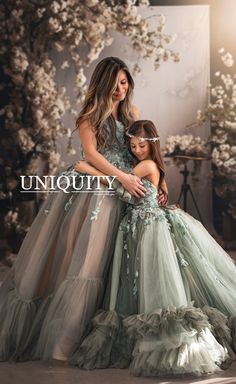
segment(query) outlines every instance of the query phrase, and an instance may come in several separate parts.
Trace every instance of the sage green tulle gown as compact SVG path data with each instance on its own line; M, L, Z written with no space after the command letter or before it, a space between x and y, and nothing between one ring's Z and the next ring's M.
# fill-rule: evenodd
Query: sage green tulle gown
M50 194L40 210L24 240L14 266L7 275L0 288L0 361L12 359L22 360L31 359L68 359L79 344L86 326L100 305L104 291L104 279L114 251L114 246L118 227L126 204L115 196L88 192L84 189L81 193L65 193L61 191ZM117 120L116 125L117 142L110 147L106 147L102 153L109 161L120 169L129 170L131 165L131 157L124 143L124 126ZM62 174L69 176L77 175L79 179L79 175L72 167Z
M234 347L236 303L236 267L231 259L198 221L180 209L173 206L164 208L158 206L157 189L150 181L143 179L147 192L146 196L134 205L130 204L127 212L119 226L110 277L103 306L93 319L81 346L74 355L72 361L76 365L85 369L113 367L124 368L129 366L135 375L153 376L190 374L199 375L218 371L222 363L234 359Z

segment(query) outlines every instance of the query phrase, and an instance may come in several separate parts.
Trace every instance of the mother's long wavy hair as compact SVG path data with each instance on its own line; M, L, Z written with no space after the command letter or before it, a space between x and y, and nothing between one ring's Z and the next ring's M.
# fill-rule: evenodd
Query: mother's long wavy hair
M138 137L154 138L158 136L157 130L153 122L149 120L138 120L133 123L127 128L127 132L132 135ZM163 159L161 153L160 145L160 141L159 140L154 142L150 141L149 142L151 149L151 156L152 160L156 163L160 171L160 175L159 186L163 180L165 176L165 172ZM132 153L130 144L130 140L126 135L126 138L128 145L130 153L134 156Z
M116 139L116 126L115 121L112 115L112 111L113 105L112 96L116 89L118 80L118 73L121 69L126 73L129 85L125 99L119 103L118 112L118 119L126 126L134 120L131 111L131 99L134 86L134 82L127 66L123 61L116 57L107 57L98 63L92 75L85 100L81 111L76 122L76 129L80 127L81 121L88 120L94 129L97 141L98 149L100 149L107 145L111 145Z

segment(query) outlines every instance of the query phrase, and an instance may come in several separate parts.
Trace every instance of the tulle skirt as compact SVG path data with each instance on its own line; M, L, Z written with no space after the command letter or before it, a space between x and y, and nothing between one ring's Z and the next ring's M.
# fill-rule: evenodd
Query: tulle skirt
M4 280L0 290L0 360L17 359L17 360L54 358L61 359L68 359L80 343L81 337L89 321L93 316L101 303L104 290L104 279L113 254L116 235L121 216L125 206L117 197L104 194L90 193L84 190L79 193L69 194L59 191L50 195L44 203L25 238L14 266Z
M113 367L130 367L135 375L153 376L190 374L199 375L219 371L222 363L235 358L233 340L236 309L236 267L232 260L198 221L180 209L158 208L141 213L140 208L134 208L124 218L119 226L112 268L103 308L93 319L90 332L72 358L74 364L86 369Z

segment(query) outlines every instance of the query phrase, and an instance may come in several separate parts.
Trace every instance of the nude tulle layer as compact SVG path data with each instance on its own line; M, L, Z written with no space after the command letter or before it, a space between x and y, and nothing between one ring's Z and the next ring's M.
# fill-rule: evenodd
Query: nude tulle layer
M101 304L103 297L106 273L113 255L115 240L124 205L117 197L93 193L67 194L60 192L50 196L43 205L25 238L14 266L2 283L0 291L0 361L12 359L20 360L57 358L62 359L68 359L79 345L83 332ZM70 207L66 204L73 198ZM99 215L95 215L99 209Z

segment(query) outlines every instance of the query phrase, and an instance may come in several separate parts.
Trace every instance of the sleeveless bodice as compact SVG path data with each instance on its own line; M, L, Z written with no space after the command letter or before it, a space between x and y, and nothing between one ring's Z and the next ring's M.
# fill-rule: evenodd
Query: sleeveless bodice
M116 135L117 141L116 141L110 146L108 146L101 150L100 152L108 161L119 169L128 171L132 169L132 164L133 160L131 154L130 154L126 145L124 142L124 126L121 122L116 120ZM82 150L81 149L82 157L84 159L84 155Z
M149 225L154 221L163 221L167 222L165 211L159 206L158 199L158 192L156 187L147 179L143 178L142 180L143 184L147 191L144 197L138 199L136 204L129 204L127 207L127 214L126 219L121 222L120 227L123 232L127 233L131 230L132 234L135 235L137 226L140 220L145 227Z
M159 207L157 196L157 189L152 182L147 179L143 178L142 180L143 184L147 191L144 197L140 199L140 203L136 204L135 208L136 207L138 209L145 209L149 208L150 209L154 209Z

